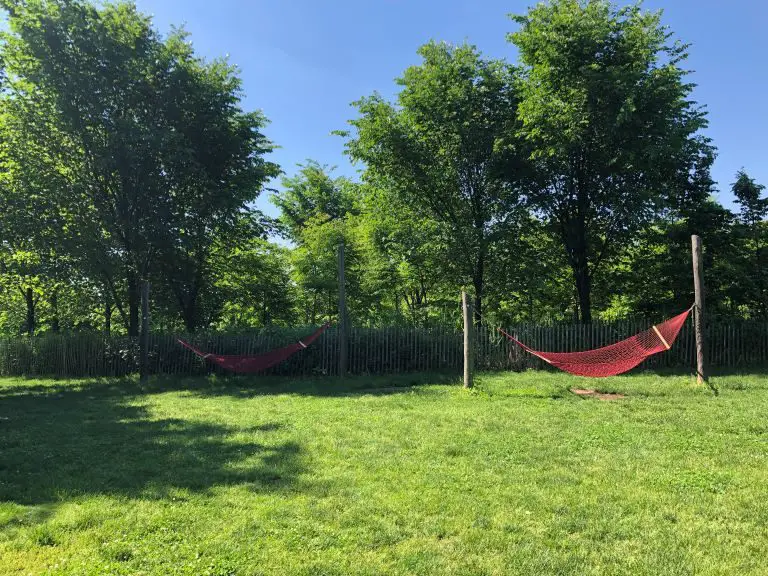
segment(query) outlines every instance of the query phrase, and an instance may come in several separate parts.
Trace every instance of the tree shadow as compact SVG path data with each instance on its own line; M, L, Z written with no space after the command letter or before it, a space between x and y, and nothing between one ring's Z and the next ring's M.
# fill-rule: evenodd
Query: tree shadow
M154 418L143 402L135 382L84 382L79 385L10 385L0 390L0 501L9 501L24 505L54 503L84 495L103 494L145 498L162 498L188 491L203 492L215 486L241 484L258 491L296 489L298 477L305 469L300 446L296 442L278 440L273 436L281 427L281 423L269 422L244 429L174 418Z
M229 396L235 398L252 398L260 396L288 395L322 397L343 397L367 395L385 395L410 393L427 384L459 384L458 378L454 374L438 373L417 373L376 376L353 376L346 378L338 378L330 376L312 377L263 376L255 375L242 376L236 375L178 376L164 375L152 376L146 383L138 383L134 377L106 378L75 381L58 385L54 383L41 384L35 383L14 385L5 390L0 389L0 400L4 395L41 393L56 390L71 390L74 385L87 388L114 385L133 390L138 394L160 394L166 392L184 392L201 397Z
M245 398L264 395L279 395L283 394L320 397L394 394L411 392L423 385L434 384L446 385L451 384L460 385L459 377L454 374L440 372L381 375L358 375L342 378L330 376L312 377L302 376L298 377L249 375L223 375L212 374L201 376L158 375L150 377L149 382L139 383L135 377L101 377L84 379L64 380L50 379L41 384L41 379L28 380L20 377L12 384L0 388L0 399L19 395L68 393L76 390L101 389L111 386L118 386L127 394L153 394L177 391L185 391L202 396L229 396Z
M347 378L329 377L313 377L247 376L209 377L205 378L195 377L184 378L165 376L154 377L144 388L146 392L182 390L201 396L229 396L247 398L265 395L291 395L321 397L342 397L366 395L385 395L411 393L428 384L459 384L457 375L442 373L417 373L376 376L352 376Z
M53 504L82 495L105 494L141 498L164 498L184 490L200 492L221 485L243 484L257 491L295 490L306 467L300 445L290 441L278 441L275 437L284 425L270 421L246 428L174 418L155 418L142 401L149 395L180 391L199 397L225 396L243 398L281 394L326 397L411 393L423 384L457 384L457 376L448 374L406 374L400 375L339 378L289 378L276 376L192 377L155 376L142 385L134 378L101 378L71 381L18 380L0 386L0 500L25 505Z

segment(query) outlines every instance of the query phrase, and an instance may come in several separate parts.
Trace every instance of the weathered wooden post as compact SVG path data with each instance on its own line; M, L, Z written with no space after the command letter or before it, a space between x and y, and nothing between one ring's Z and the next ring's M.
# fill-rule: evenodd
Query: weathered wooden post
M473 384L473 350L472 346L473 342L472 335L473 330L471 305L466 291L462 291L462 304L463 314L464 336L464 388L472 388Z
M692 250L693 272L695 296L694 311L694 326L696 347L697 367L697 382L700 384L707 383L714 392L717 393L716 389L710 385L706 371L705 346L704 321L704 301L702 245L701 238L697 235L692 235Z
M345 287L345 266L344 243L343 241L339 244L338 251L338 272L339 294L339 377L346 377L348 370L348 326Z
M148 372L149 324L149 293L150 285L149 281L144 281L142 285L141 296L142 319L140 341L140 381L145 382L148 377Z

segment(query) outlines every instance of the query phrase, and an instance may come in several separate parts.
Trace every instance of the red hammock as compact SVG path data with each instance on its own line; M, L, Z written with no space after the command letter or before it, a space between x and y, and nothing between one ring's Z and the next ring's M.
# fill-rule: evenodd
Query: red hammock
M620 374L629 370L640 364L646 358L657 353L669 350L677 337L691 310L691 308L681 314L638 334L609 346L587 351L562 353L537 351L530 348L506 332L500 329L502 333L525 350L557 368L575 375L594 377L605 377Z
M201 358L208 360L228 370L238 373L253 373L265 370L284 361L297 352L306 348L314 341L329 327L330 323L326 323L312 334L293 344L258 355L218 355L201 351L183 340L178 339L179 343Z

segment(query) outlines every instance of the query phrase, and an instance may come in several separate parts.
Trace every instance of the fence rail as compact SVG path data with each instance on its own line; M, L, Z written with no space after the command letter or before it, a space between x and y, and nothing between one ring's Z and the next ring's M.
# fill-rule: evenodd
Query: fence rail
M108 338L98 334L74 333L7 339L0 339L0 376L36 376L77 377L122 376L138 371L139 341L120 336ZM377 374L434 371L459 373L462 369L463 353L463 334L454 326L422 328L394 326L381 328L351 327L349 341L349 371L354 374ZM577 351L606 345L628 337L648 327L649 323L640 321L620 321L587 325L543 325L525 324L508 327L508 331L533 348L551 351ZM711 367L738 369L768 367L768 323L741 321L711 323L706 329L708 361ZM312 330L305 328L270 328L238 334L198 334L185 337L203 350L224 354L257 354L294 342ZM480 327L475 334L475 366L479 369L551 369L545 363L521 350L492 328ZM180 346L174 334L151 334L149 348L150 373L157 374L197 375L222 371ZM339 334L335 326L309 347L263 373L285 375L334 375L338 369ZM671 351L651 357L639 369L692 368L695 362L694 339L691 323L686 323Z

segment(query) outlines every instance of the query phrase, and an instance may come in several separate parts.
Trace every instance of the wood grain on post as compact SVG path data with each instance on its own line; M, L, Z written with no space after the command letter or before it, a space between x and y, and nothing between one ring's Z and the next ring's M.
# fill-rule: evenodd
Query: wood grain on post
M339 296L339 377L346 377L348 370L348 327L345 288L345 262L344 245L343 241L339 244L338 251L338 272Z
M471 306L466 292L462 290L463 325L464 323L464 388L471 388L473 384L472 363L473 365L472 334L472 323Z
M703 263L702 256L702 245L701 238L696 235L692 235L692 249L693 271L695 295L694 314L694 327L696 346L697 368L697 381L699 384L708 383L706 370L705 353L704 313Z

